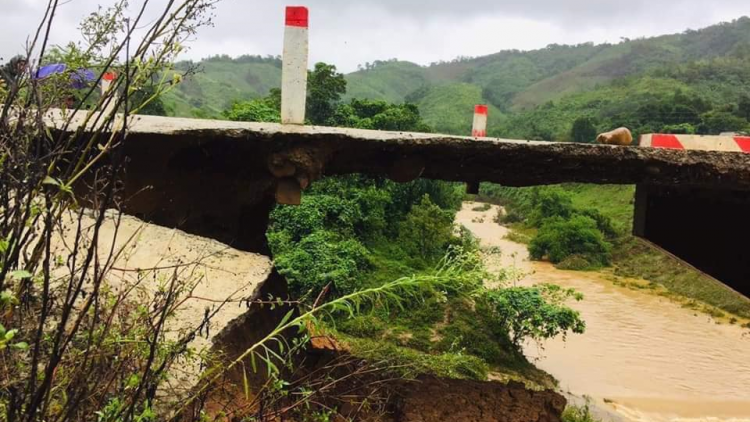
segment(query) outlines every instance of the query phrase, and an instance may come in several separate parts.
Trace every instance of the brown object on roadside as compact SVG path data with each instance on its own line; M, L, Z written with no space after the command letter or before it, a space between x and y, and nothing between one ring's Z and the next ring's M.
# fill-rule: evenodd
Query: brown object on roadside
M630 130L624 127L620 127L612 131L600 134L596 137L596 142L602 144L615 145L619 145L624 146L631 145L633 140Z

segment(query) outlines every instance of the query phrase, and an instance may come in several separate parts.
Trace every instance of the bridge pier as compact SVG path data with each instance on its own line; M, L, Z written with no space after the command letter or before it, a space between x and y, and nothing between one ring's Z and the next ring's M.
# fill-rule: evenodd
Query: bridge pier
M648 241L672 254L684 262L750 298L750 250L745 245L750 236L750 225L747 220L750 215L750 191L707 188L637 184L634 226L634 235Z

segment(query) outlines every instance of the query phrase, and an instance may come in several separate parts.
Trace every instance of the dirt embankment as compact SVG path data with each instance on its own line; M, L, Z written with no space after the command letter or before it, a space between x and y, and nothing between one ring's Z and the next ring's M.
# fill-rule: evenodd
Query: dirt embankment
M302 357L293 374L287 378L291 385L298 385L299 379L310 385L331 385L313 395L313 401L338 410L340 418L334 421L399 422L559 422L568 400L556 391L536 391L527 389L522 383L437 378L433 376L421 376L411 380L395 378L387 371L373 370L377 365L352 356L335 341L327 337L314 337L307 352ZM235 358L260 337L275 327L274 323L286 313L282 308L271 309L253 309L231 323L214 339L216 347L231 360ZM238 369L229 374L230 384L237 386L231 391L225 387L220 397L211 397L209 408L221 410L230 414L248 403L242 385L248 379ZM253 390L257 391L265 382L265 368L259 367L259 372L249 378ZM263 288L262 296L284 284L284 279L275 272L270 279L279 283L267 283ZM283 420L296 421L293 415L286 415Z
M114 249L118 251L109 283L114 289L137 288L134 297L150 298L163 282L179 270L192 284L188 298L181 306L168 329L171 335L201 324L206 309L222 308L211 321L210 332L206 337L197 337L190 345L197 350L212 348L231 360L238 356L276 327L287 311L283 308L237 306L237 301L252 297L286 297L286 281L273 269L271 259L263 255L236 250L216 241L145 223L133 217L124 217L119 223ZM385 412L353 420L377 420L383 422L429 422L433 421L482 422L502 421L515 422L558 422L567 400L554 391L532 391L517 383L486 382L422 377L412 381L397 380L387 381L385 400L381 405ZM187 389L196 381L200 370L196 363L176 369L173 381ZM99 241L102 250L110 250L115 233L116 219L112 215L104 224ZM313 370L324 362L341 357L341 353L324 350L311 350ZM69 250L74 232L68 230L56 245L62 255ZM381 387L389 375L380 373L376 379L360 383L358 387L367 391L369 385ZM261 367L249 380L255 387L265 383L265 368ZM238 370L227 375L241 387L244 375ZM243 402L244 392L239 391L224 398ZM332 391L329 396L343 395L351 385L344 383L342 392ZM84 226L90 226L94 221L85 216ZM150 276L143 278L144 270ZM73 220L67 223L72 228ZM221 305L227 299L230 303Z
M526 389L521 383L478 382L480 381L439 379L430 377L421 379L401 391L402 395L397 406L394 422L421 422L444 421L469 422L525 422L560 421L560 416L566 405L566 399L552 391L533 391Z

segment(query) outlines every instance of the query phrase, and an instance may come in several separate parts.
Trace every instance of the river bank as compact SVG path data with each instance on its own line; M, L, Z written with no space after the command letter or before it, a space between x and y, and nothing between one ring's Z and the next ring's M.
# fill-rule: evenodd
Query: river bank
M474 203L466 202L455 220L471 231L479 240L484 248L500 248L500 257L487 263L491 269L513 266L527 274L518 283L524 285L546 282L577 289L585 295L584 301L570 304L582 314L587 324L587 333L549 342L542 345L528 344L525 349L527 356L559 380L561 390L576 396L589 396L606 417L609 411L613 419L640 421L750 421L750 365L747 361L750 339L746 329L735 325L720 324L710 316L687 309L670 299L614 285L607 275L599 272L575 272L558 270L549 264L529 261L526 246L506 239L509 230L492 221L500 208L493 206L483 211Z

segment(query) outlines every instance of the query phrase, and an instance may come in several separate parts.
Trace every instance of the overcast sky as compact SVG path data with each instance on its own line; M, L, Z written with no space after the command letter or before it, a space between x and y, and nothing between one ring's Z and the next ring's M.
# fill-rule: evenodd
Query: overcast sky
M424 64L456 57L485 55L505 49L536 49L552 43L569 44L588 42L617 42L623 37L633 38L679 32L689 28L696 29L750 14L750 0L491 0L487 1L429 0L309 0L290 4L308 6L310 10L311 63L322 61L336 64L340 70L353 71L359 64L380 59L396 58ZM290 2L277 0L222 0L216 8L215 27L202 29L185 58L197 59L214 54L274 54L281 54L284 16L284 8ZM21 51L28 34L33 31L43 12L47 0L0 0L0 55L4 60ZM61 10L53 36L53 42L61 43L76 38L77 23L100 4L111 4L112 0L68 0ZM130 0L134 6L141 0Z

